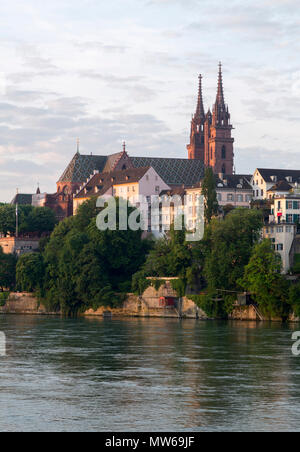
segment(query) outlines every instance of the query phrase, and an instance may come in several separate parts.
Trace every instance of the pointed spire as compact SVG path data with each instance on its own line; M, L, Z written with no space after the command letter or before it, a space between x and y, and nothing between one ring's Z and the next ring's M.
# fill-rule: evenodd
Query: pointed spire
M40 186L38 181L36 194L40 194L41 193L40 190Z
M224 106L225 107L224 93L223 88L222 68L222 64L220 61L219 65L219 69L218 84L218 88L216 100L216 104L220 106Z
M199 78L199 83L198 100L197 107L195 117L196 121L198 119L204 119L205 117L204 107L203 103L202 86L202 76L200 73Z
M125 154L126 150L126 141L123 141L123 151Z
M81 139L77 138L77 154L80 154L80 140Z

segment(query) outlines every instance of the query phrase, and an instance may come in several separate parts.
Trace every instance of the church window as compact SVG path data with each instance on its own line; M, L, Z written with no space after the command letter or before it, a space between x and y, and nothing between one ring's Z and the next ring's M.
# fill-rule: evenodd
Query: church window
M122 166L122 170L126 170L127 168L125 164Z
M222 167L222 174L226 174L226 167L224 164Z
M222 148L222 159L226 159L226 147L225 144Z

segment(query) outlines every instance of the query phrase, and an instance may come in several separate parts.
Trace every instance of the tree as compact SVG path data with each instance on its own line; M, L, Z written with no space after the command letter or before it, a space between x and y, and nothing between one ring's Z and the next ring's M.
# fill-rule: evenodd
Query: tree
M290 307L288 302L289 294L289 286L287 281L281 273L282 265L280 255L274 252L270 240L265 240L255 246L249 263L245 268L244 275L239 282L244 289L250 292L264 314L272 316L279 316L283 318L287 317Z
M5 254L2 249L2 247L0 247L0 287L2 291L5 289L9 289L9 290L13 289L13 288L15 284L15 278L16 260L15 256L11 254Z
M216 186L215 177L212 168L207 168L205 171L205 175L204 179L202 183L202 193L205 199L205 219L206 223L210 223L213 216L218 215L218 204L216 190Z
M293 310L293 311L297 317L300 317L300 282L299 282L296 284L291 285L290 289L289 290L289 302Z
M20 205L18 208L18 219L19 231L20 233L33 232L41 233L46 232L52 232L56 223L55 213L50 209L46 207L34 207L30 205ZM16 231L16 206L8 205L0 205L0 233L6 235L9 233L14 234Z
M231 212L222 220L213 220L206 229L203 241L196 245L202 248L204 256L204 268L203 272L207 286L207 296L205 299L205 306L210 305L209 315L218 313L218 315L223 316L232 309L232 303L236 297L236 293L239 289L238 280L243 276L244 268L248 263L252 252L253 247L257 242L259 238L262 225L262 221L261 214L257 211L253 211L246 209L236 209Z
M29 253L20 256L17 262L16 271L16 279L17 287L20 291L29 292L34 292L34 291L42 288L43 284L44 276L45 272L43 259L41 253Z
M145 261L145 257L149 250L149 243L142 239L142 231L118 230L118 216L117 220L117 230L110 230L100 231L96 225L96 218L101 209L96 207L96 197L81 205L76 216L66 219L55 228L52 234L43 254L46 267L44 290L48 307L54 310L61 309L65 314L70 314L93 307L94 309L102 305L116 305L120 300L119 294L130 289L132 276ZM135 209L128 207L128 214L132 213ZM119 202L117 199L117 213Z

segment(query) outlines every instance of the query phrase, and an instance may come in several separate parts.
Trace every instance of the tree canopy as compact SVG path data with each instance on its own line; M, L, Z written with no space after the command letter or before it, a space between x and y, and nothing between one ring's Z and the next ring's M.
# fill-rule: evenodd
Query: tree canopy
M19 231L20 233L35 232L39 233L50 232L54 229L56 222L55 214L50 208L44 207L35 207L28 205L20 205L18 208L18 217ZM16 206L6 204L4 205L0 205L0 233L6 235L9 233L14 234L16 231Z

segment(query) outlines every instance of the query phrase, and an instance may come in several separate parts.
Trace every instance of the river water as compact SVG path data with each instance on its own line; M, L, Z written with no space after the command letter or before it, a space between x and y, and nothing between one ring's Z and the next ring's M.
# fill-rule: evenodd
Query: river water
M300 357L293 356L291 351L293 331L300 329L300 325L287 326L249 322L220 322L167 319L64 319L53 317L16 316L0 316L0 330L7 336L7 355L0 358L0 431L138 431L159 432L163 431L182 432L217 431L271 431L300 430Z

